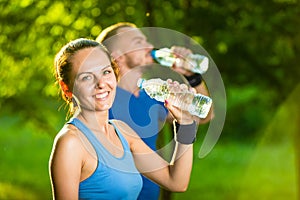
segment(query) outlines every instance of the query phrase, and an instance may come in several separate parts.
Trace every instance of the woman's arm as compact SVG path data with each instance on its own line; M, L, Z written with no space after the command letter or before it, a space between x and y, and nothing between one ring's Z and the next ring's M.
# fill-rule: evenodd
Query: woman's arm
M74 134L73 134L71 130L62 130L56 138L54 142L52 152L50 158L49 165L51 184L52 185L53 199L78 199L78 191L81 173L82 161L82 146L78 137Z
M136 165L136 166L141 173L147 177L161 186L171 191L178 192L182 192L186 191L189 183L192 166L193 154L193 145L178 144L178 149L176 153L175 163L171 165L161 158L158 154L154 152L146 145L141 141L135 141L134 148L135 153L133 153Z
M133 130L128 127L124 127L124 125L122 125L121 131L126 138L129 144L134 157L135 164L137 168L141 173L161 186L169 190L178 192L182 192L186 190L190 179L190 175L192 167L193 153L193 144L184 144L178 143L178 148L176 154L175 161L173 165L171 165L167 162L155 152L148 147ZM166 105L170 112L177 120L179 124L183 124L187 125L193 123L192 117L186 112L184 112L177 108L170 105ZM195 135L196 131L196 127L194 130L190 129L190 133L185 133Z

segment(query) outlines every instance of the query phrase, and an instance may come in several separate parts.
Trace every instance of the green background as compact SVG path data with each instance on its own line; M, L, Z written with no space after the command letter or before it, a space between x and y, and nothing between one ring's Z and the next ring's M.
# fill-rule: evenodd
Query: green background
M64 43L79 37L95 38L103 28L120 21L127 21L135 23L140 27L161 27L178 31L192 38L205 48L218 67L225 85L227 100L226 120L220 139L212 151L204 159L197 156L207 126L202 126L199 130L199 138L195 145L195 158L191 181L188 191L182 194L173 194L172 199L299 199L299 166L300 160L299 147L299 105L300 89L299 80L300 70L299 66L300 36L300 2L296 0L222 0L218 1L194 0L157 1L153 0L119 0L49 1L14 0L8 1L0 0L0 199L51 199L51 191L48 173L48 161L54 136L65 122L66 108L60 98L53 74L53 60L56 53Z

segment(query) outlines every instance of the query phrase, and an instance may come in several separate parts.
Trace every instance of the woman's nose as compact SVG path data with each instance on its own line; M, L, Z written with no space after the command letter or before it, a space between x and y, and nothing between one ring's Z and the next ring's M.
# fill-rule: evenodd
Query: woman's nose
M98 88L104 88L105 84L104 79L103 77L97 77L96 86Z

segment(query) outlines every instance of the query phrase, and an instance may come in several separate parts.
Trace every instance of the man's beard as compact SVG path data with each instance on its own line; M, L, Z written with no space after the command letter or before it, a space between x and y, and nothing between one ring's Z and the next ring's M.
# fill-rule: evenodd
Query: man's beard
M127 66L131 69L139 66L142 66L153 63L153 62L150 61L146 63L147 62L143 63L141 63L143 62L139 59L134 58L130 56L126 55L126 62Z
M131 57L127 55L126 56L126 62L127 66L131 69L141 65L140 62L135 59L134 59Z

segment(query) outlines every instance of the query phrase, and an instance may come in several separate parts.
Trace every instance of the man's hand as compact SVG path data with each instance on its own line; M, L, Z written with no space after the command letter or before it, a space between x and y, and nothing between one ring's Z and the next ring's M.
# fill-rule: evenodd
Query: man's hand
M184 47L174 46L171 49L174 54L178 57L178 60L172 67L173 70L181 74L186 76L190 76L194 74L194 73L190 71L185 68L186 65L190 65L190 63L188 63L187 59L186 59L188 55L192 54L192 52L191 50Z

